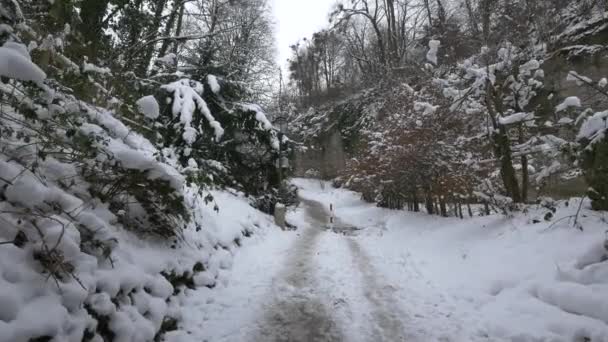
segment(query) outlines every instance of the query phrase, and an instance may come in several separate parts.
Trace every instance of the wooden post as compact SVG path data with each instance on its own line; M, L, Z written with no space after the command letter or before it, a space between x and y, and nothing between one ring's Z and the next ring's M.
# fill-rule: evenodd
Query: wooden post
M285 230L286 226L286 212L287 210L285 205L281 203L277 202L275 205L274 215L275 223L278 226L283 230Z

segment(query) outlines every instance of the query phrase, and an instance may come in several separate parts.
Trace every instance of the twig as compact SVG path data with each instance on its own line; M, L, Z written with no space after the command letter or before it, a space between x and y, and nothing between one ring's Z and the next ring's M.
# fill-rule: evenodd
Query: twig
M580 201L579 206L575 215L575 219L573 225L576 227L578 224L578 220L580 212L582 208L583 203L586 197L582 197ZM580 227L577 227L581 230L583 230L581 225Z
M558 223L566 219L569 219L574 218L573 227L574 227L582 231L583 230L582 226L579 225L578 220L582 207L582 205L586 197L582 197L580 202L576 214L563 217L559 219L554 222L548 227L541 232L545 232L548 231L552 228Z
M566 219L569 219L575 217L575 215L570 215L561 218L552 223L549 227L545 228L542 232L546 232L548 231L558 223Z

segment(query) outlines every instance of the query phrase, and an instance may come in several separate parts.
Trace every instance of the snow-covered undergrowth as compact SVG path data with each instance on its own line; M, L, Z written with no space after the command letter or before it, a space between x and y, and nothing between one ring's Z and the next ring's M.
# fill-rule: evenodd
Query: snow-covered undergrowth
M179 297L182 308L180 329L166 334L165 341L170 342L214 341L256 341L257 326L263 319L259 312L267 304L266 299L275 289L273 276L279 272L284 262L285 256L290 254L293 242L297 237L297 233L293 231L282 232L268 220L268 216L260 216L259 212L252 212L251 208L238 202L232 202L234 205L225 219L248 226L255 230L255 234L243 241L243 245L234 256L230 269L220 268L217 284L213 289L201 287L184 291ZM240 219L233 213L249 213Z
M253 209L244 195L236 192L204 190L188 177L206 172L193 161L185 168L177 161L171 148L161 149L127 125L115 111L79 100L68 92L53 89L42 82L43 77L24 49L22 54L13 53L9 62L0 65L0 75L16 78L0 85L0 341L104 341L133 342L161 340L166 331L180 331L185 290L201 287L213 288L222 278L222 270L230 269L233 255L243 238L272 225L270 218ZM150 100L139 103L150 116L157 116L157 107ZM35 86L18 81L36 80ZM11 65L20 67L11 75ZM60 89L50 80L45 81Z
M184 188L187 201L193 205L189 209L194 218L179 238L164 240L153 238L147 239L125 230L105 204L93 199L86 202L78 198L78 191L67 191L55 177L53 172L63 171L71 166L49 158L42 163L44 182L20 165L3 157L0 166L4 200L0 204L2 227L0 241L15 241L0 245L0 341L28 341L39 338L55 341L150 341L161 336L162 331L179 330L182 314L181 307L187 298L187 290L202 287L213 288L222 278L223 271L231 267L232 257L244 238L272 225L270 218L253 209L242 195L221 191L211 191L215 202L206 205L197 199L198 193L189 187ZM44 215L41 210L56 208ZM214 211L214 203L219 207L219 211ZM81 191L88 185L82 184Z
M462 220L381 209L360 200L360 195L346 190L334 189L329 184L313 180L298 179L293 182L300 187L300 196L334 205L338 219L363 229L357 238L381 272L390 277L389 281L402 287L411 314L431 317L424 305L416 306L415 303L435 303L428 308L442 307L450 311L454 322L460 321L466 324L454 324L451 332L444 333L452 340L467 330L467 340L512 341L608 341L608 252L604 244L608 217L607 213L588 210L589 203L585 202L579 219L582 231L571 227L572 220L558 220L576 213L579 199L559 202L550 221L545 221L544 216L551 210L541 207L531 207L527 213L520 213L511 218L495 215Z

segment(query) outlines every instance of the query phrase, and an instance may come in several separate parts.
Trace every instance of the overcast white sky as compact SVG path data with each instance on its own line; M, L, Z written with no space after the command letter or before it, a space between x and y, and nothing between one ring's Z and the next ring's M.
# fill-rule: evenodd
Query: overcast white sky
M310 37L314 32L327 26L329 13L336 0L272 0L272 5L276 23L275 30L278 54L277 59L279 65L284 67L286 65L285 61L290 56L290 50L289 46L293 44L298 40L304 37Z

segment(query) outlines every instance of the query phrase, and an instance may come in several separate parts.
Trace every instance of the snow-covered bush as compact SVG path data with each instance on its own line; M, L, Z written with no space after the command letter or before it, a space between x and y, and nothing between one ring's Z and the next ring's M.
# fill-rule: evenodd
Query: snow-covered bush
M196 161L203 170L210 169L203 183L240 188L252 195L270 194L272 188L278 188L279 182L277 170L279 156L287 154L291 144L288 139L274 128L261 107L250 103L242 102L241 98L246 97L245 89L237 83L227 81L213 75L208 75L200 81L189 78L182 78L162 86L157 99L161 106L161 114L156 120L163 146L173 148L180 163L185 167Z
M22 15L14 18L15 25L0 23L0 207L0 341L159 341L164 332L178 329L179 307L186 288L214 287L221 270L228 267L233 249L239 246L241 238L253 233L256 213L241 195L216 194L229 203L240 202L239 215L220 227L217 217L218 206L205 184L230 184L231 172L216 159L226 158L219 141L223 128L207 111L197 119L195 111L204 108L196 82L175 80L162 90L159 82L137 77L118 62L82 56L89 48L65 21L76 10L70 2L57 1L40 3L26 2L29 17L37 17L33 11L50 9L51 14L30 27ZM202 146L213 151L215 159L183 159L188 148L202 135L210 143ZM179 134L177 143L164 144L160 120L165 115L175 121L171 129ZM272 137L274 131L262 114L250 110L260 129ZM0 0L0 19L13 12L21 14L18 2L9 0L10 9ZM208 139L201 120L207 120L213 137ZM150 96L165 92L158 100ZM216 91L219 83L209 86Z

